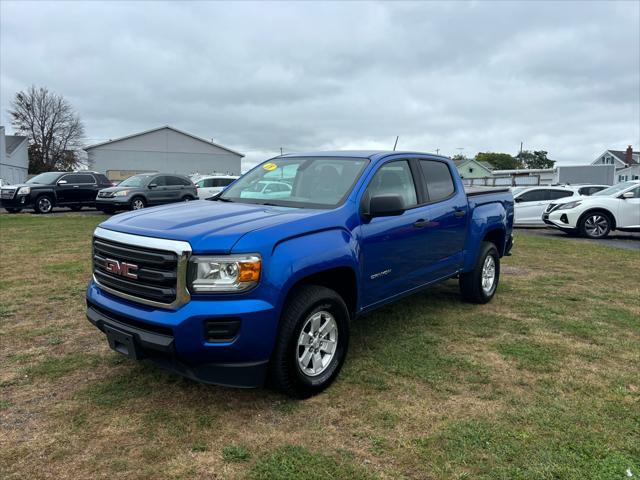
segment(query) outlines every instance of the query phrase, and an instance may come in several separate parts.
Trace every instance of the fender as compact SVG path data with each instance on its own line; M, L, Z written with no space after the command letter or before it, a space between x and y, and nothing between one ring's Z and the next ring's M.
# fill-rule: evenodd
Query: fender
M474 268L481 243L488 233L499 231L502 235L506 235L507 227L507 212L501 202L493 202L485 205L478 205L473 211L472 217L469 219L468 232L465 247L464 263L462 271L466 273L470 271ZM504 253L504 246L505 242L503 242L503 249L498 253L502 256Z
M611 227L612 230L615 230L617 226L617 220L614 214L610 210L605 207L593 207L583 212L578 219L576 223L576 228L579 228L580 223L585 216L593 212L600 211L608 214L612 220L613 224Z
M39 188L36 190L32 191L31 195L32 199L32 202L35 206L35 202L38 197L45 194L51 197L54 205L58 205L58 199L57 194L55 188L52 188Z
M340 228L334 228L305 235L293 237L279 243L275 246L269 263L269 272L267 283L280 292L278 296L279 302L276 308L279 316L285 300L291 289L299 282L305 278L318 273L337 268L346 267L352 269L358 281L358 246L356 241L347 230ZM358 290L358 299L361 294Z

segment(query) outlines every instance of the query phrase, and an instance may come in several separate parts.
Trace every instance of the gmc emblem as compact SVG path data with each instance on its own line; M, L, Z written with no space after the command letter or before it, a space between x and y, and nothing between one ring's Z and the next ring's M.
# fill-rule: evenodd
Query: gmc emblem
M137 273L138 267L137 265L124 262L121 262L117 260L107 258L105 261L105 269L110 273L132 279L138 279Z

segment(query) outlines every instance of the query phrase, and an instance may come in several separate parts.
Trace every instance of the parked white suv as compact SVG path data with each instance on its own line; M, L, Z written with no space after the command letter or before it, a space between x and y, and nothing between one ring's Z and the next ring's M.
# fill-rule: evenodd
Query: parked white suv
M640 180L620 183L589 196L567 199L560 202L553 202L549 204L541 218L544 223L562 230L568 233L578 233L582 236L593 238L605 238L611 230L634 231L640 231Z
M239 177L238 176L222 175L212 175L210 176L199 176L195 181L199 199L207 199L219 193Z
M544 225L542 215L549 203L561 199L580 195L574 189L561 186L538 186L534 187L529 187L518 190L517 188L512 190L515 204L514 211L515 215L514 222L515 226L530 225Z

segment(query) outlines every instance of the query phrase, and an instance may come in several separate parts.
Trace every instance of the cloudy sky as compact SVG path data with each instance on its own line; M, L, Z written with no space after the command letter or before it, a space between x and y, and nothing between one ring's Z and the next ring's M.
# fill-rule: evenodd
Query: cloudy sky
M87 145L168 124L246 153L245 167L280 151L391 147L399 134L399 148L471 156L480 150L516 153L522 140L526 149L544 149L561 163L580 163L593 159L606 149L640 145L640 2L507 2L312 3L132 2L22 2L2 0L0 4L0 102L2 124L10 124L6 110L14 93L35 83L64 95L74 105L86 125Z

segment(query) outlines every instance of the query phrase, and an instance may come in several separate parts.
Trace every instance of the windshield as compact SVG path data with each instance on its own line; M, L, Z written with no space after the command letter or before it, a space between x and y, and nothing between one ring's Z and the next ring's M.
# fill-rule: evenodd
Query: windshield
M147 180L151 175L136 175L126 179L117 185L119 186L134 187L139 187L144 185Z
M291 158L277 158L260 165L243 176L231 186L218 198L232 202L266 204L305 208L328 208L337 206L344 201L369 159L326 157L293 157Z
M48 172L37 175L26 182L28 184L44 184L46 185L55 183L60 176L61 176L61 172Z
M612 196L619 193L624 190L630 187L637 185L637 182L623 182L610 187L600 191L591 196Z

